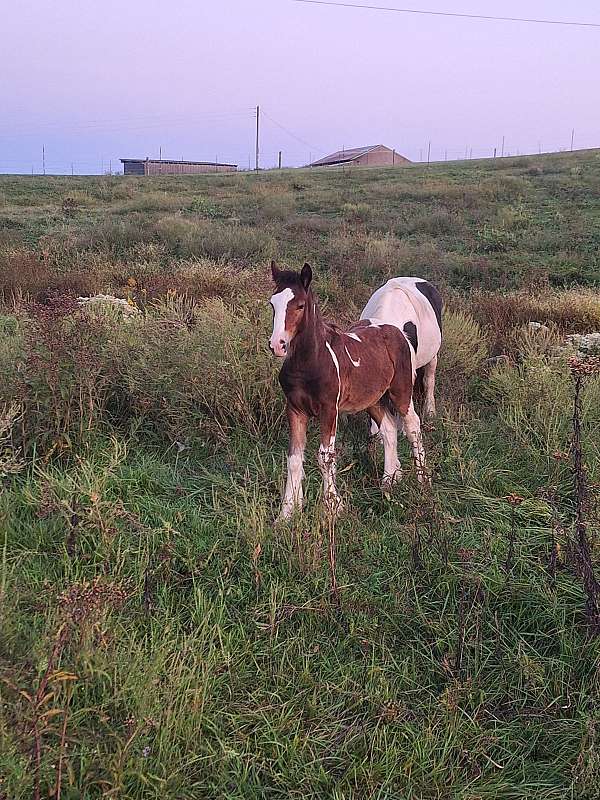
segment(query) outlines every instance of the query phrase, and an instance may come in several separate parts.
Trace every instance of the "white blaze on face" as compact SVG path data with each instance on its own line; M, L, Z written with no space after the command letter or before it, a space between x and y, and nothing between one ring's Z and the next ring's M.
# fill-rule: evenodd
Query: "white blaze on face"
M270 346L275 355L279 357L285 357L290 339L289 333L285 330L285 326L287 307L290 301L294 296L293 292L289 287L277 293L269 299L274 311L274 316L273 331L270 340Z

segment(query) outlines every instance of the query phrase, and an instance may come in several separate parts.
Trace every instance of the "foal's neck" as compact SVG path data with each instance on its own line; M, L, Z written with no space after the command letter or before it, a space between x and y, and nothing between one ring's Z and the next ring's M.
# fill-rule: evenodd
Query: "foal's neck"
M326 324L322 317L314 295L310 291L306 298L304 315L300 329L292 341L291 356L303 361L309 360L311 356L318 354L319 350L325 346L326 338Z

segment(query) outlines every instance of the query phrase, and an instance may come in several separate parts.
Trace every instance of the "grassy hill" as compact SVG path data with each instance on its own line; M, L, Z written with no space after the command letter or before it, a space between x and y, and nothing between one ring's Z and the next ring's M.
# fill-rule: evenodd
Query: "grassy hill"
M0 798L246 798L551 799L600 797L598 708L600 639L595 633L589 568L599 573L600 379L583 341L566 338L600 330L600 153L595 152L346 172L304 171L163 178L0 178ZM446 299L445 338L439 373L439 417L424 430L434 488L423 492L414 479L406 443L400 444L405 480L389 497L378 488L382 457L367 441L365 419L344 419L339 435L339 482L349 511L336 525L338 598L331 594L328 549L332 528L321 512L314 436L308 448L306 511L288 527L273 527L284 474L286 435L277 371L266 346L270 328L268 264L272 257L296 267L308 259L315 269L315 288L326 314L341 321L356 317L370 293L391 274L415 274L437 282ZM578 370L593 373L581 380L583 482L575 491L573 409ZM77 305L77 296L102 293L129 300L128 308ZM589 557L574 523L582 516Z

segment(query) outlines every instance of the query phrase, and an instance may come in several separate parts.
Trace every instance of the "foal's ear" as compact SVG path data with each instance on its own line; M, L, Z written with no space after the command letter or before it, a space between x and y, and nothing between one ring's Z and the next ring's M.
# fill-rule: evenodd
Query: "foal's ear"
M281 272L276 263L275 260L271 260L271 270L272 278L275 282L276 281Z
M301 271L300 275L302 284L305 290L307 291L311 283L312 279L312 269L309 263L305 263Z

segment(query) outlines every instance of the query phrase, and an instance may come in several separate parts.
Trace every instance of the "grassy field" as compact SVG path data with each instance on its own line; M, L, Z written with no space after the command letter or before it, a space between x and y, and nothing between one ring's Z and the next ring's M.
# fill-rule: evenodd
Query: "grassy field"
M376 798L390 800L600 799L600 637L594 634L592 568L599 574L600 386L590 338L568 339L600 330L600 152L362 171L271 173L160 178L0 178L0 798L179 800L214 798ZM446 298L445 341L439 369L438 418L424 429L434 488L420 490L403 440L404 482L388 497L379 490L382 455L368 446L366 419L344 419L339 436L339 481L348 510L336 528L338 597L332 596L328 556L331 527L321 513L314 435L309 443L307 509L288 527L273 527L284 476L286 433L276 367L268 352L270 258L294 266L311 260L324 313L339 321L356 318L369 294L390 275L418 275L436 282ZM102 293L129 300L128 307L77 305L77 296ZM574 472L579 434L572 422L576 383L581 385L581 449L585 468Z

